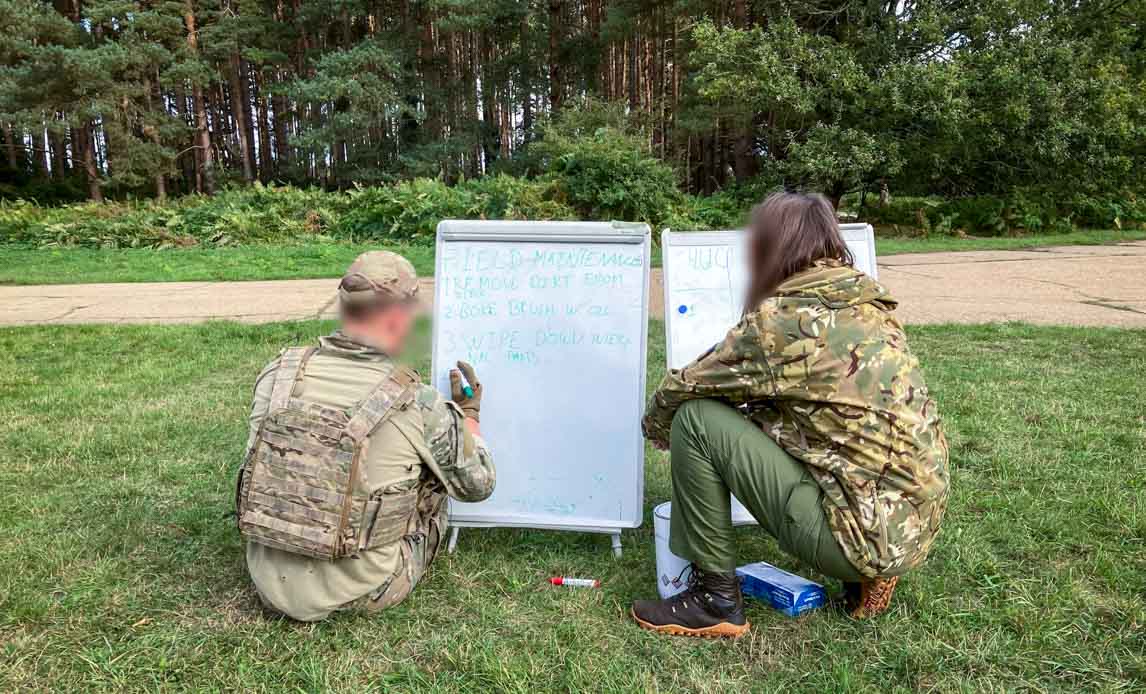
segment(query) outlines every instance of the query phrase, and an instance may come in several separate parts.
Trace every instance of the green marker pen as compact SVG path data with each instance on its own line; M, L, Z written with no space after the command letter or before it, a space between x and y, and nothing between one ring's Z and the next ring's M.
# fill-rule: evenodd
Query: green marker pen
M472 398L474 394L473 389L467 385L462 388L464 394L466 398Z

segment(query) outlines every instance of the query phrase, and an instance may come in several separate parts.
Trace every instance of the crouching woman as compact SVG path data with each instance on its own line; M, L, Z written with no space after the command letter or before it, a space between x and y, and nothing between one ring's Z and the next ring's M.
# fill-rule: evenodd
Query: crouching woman
M643 421L644 434L655 447L671 450L672 495L670 549L694 565L690 589L667 600L635 601L631 613L642 627L662 632L698 636L740 636L748 630L738 580L729 493L734 493L782 549L822 574L844 581L846 608L857 619L886 611L899 576L923 563L938 532L948 497L948 449L936 407L894 312L897 303L879 283L854 268L831 205L819 195L775 194L753 210L749 232L750 279L744 317L725 339L683 369L670 371L654 394Z

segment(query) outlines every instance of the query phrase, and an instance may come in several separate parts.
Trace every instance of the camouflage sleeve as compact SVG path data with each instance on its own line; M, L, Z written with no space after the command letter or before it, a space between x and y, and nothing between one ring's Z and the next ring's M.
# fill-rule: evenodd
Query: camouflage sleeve
M436 389L424 385L418 390L417 401L423 416L423 435L432 459L430 466L445 488L448 495L461 501L472 502L484 500L493 492L495 481L495 471L492 458L484 441L479 437L473 436L464 425L464 415L455 403L443 397Z
M678 408L687 401L695 399L717 399L736 405L771 396L774 392L774 382L760 338L759 319L758 314L749 314L727 334L724 340L681 369L669 371L651 398L642 423L645 438L662 443L668 443L673 418Z
M276 358L266 365L259 374L255 383L251 408L248 420L249 425L244 457L249 453L262 422L267 413L274 381L274 376L279 366L279 358Z

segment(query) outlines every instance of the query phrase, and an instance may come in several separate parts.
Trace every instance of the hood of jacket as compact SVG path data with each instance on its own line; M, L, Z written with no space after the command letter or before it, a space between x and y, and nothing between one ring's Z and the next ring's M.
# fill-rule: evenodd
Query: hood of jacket
M884 310L894 310L898 302L883 285L867 275L838 261L825 259L818 261L811 267L788 278L777 289L774 296L781 299L810 300L818 301L833 309L841 309L867 303L877 304Z

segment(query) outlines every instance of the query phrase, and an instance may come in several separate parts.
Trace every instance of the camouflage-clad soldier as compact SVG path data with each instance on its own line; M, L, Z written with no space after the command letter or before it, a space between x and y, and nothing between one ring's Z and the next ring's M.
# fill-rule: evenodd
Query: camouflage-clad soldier
M439 549L446 530L446 498L477 502L491 495L496 480L492 460L478 428L481 388L471 367L462 363L451 375L453 398L448 400L393 359L402 351L419 310L417 276L409 261L390 252L368 252L357 258L339 284L341 328L314 347L286 349L260 373L256 381L247 451L237 495L240 528L246 540L246 561L254 584L265 605L295 619L314 622L344 607L382 609L401 602L415 587Z
M660 448L671 447L673 486L670 545L674 553L693 562L695 586L680 598L634 603L633 615L644 627L676 634L740 636L747 630L736 576L728 491L736 495L785 550L827 575L844 580L849 610L857 619L885 611L899 576L924 561L937 534L948 500L947 446L936 407L901 326L892 313L897 303L881 284L853 268L830 205L821 196L773 195L754 211L749 240L752 278L746 304L750 309L722 342L679 371L670 371L653 396L643 422L646 438Z

